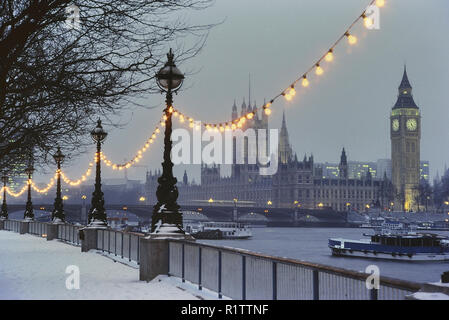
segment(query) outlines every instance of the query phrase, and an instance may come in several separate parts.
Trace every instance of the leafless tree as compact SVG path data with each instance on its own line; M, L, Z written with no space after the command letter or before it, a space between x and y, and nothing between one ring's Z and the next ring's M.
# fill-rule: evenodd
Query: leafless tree
M0 0L0 164L3 168L20 160L33 149L36 164L44 162L50 152L59 144L69 154L79 149L86 142L85 138L97 118L117 114L125 108L138 105L141 101L157 91L154 79L155 72L164 64L169 44L178 41L177 55L178 62L195 55L202 46L212 25L190 25L186 16L190 11L204 9L211 5L211 0L85 0L74 3L68 0ZM79 8L79 29L77 23L77 12L72 8Z

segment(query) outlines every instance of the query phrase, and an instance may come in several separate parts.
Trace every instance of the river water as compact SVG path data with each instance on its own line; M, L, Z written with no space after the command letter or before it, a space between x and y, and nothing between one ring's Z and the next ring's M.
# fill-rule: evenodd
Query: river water
M443 271L449 271L449 261L443 262L418 262L396 261L347 257L338 257L332 256L328 244L328 238L339 237L357 240L364 238L363 233L373 233L372 229L344 228L252 228L253 237L245 240L198 240L199 242L249 250L274 256L292 258L304 261L318 263L351 270L364 272L366 267L373 264L378 266L380 270L380 275L406 280L418 282L438 282ZM442 235L449 236L449 232L434 232Z

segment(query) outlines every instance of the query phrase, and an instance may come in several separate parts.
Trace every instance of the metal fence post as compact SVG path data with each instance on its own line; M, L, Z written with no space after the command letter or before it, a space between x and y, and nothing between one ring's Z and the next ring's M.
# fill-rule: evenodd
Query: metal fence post
M272 280L273 296L273 300L277 300L277 263L273 261L272 268Z
M221 284L222 262L222 255L221 251L218 251L218 298L221 299L222 297L221 289L222 283Z
M168 258L168 271L167 276L169 277L171 276L170 271L170 265L171 261L170 256L171 252L170 251L170 242L169 240L167 248L168 250L168 254L167 252Z
M129 236L129 247L128 245L129 249L129 261L131 261L131 248L132 250L131 242L132 238L130 233Z
M313 300L319 300L319 274L318 270L313 270Z
M242 255L242 300L246 300L246 256Z
M110 231L107 232L108 236L108 253L110 254L111 253L110 250Z
M199 265L198 270L199 268L198 272L199 272L198 276L198 280L199 290L202 290L202 286L201 284L202 278L201 280L202 272L202 249L199 245Z
M139 236L135 236L137 237L137 255L136 260L138 265L140 265L140 238Z
M123 241L124 237L124 233L122 231L121 236L121 256L122 260L124 258L123 254L124 246Z
M182 247L182 282L185 282L185 246L183 242Z
M117 240L116 242L117 238L117 232L114 232L114 252L116 257L117 255Z
M371 289L370 290L370 299L373 300L378 300L378 289L373 288Z
M106 231L102 230L102 252L104 252L104 242L105 238L104 240L105 236L105 232Z

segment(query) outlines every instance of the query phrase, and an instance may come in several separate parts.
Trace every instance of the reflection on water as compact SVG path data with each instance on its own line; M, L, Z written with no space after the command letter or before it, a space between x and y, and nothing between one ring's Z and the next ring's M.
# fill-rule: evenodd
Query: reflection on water
M291 258L311 262L319 263L352 270L364 272L366 267L373 264L377 265L380 269L381 275L407 280L419 282L435 282L440 280L441 274L445 271L449 271L449 261L443 262L417 262L393 261L374 259L367 259L347 257L336 257L332 256L327 246L329 237L341 237L358 240L364 238L362 233L372 233L373 231L369 229L325 228L252 228L253 238L246 240L197 240L200 242L238 248L246 249L275 256ZM449 236L449 232L435 232L434 233Z

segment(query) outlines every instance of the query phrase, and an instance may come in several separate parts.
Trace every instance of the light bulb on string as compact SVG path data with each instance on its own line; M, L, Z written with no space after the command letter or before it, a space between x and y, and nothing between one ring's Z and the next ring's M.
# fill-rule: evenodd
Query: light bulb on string
M373 26L373 19L369 17L364 13L362 16L362 17L364 21L364 26L369 29Z
M348 32L345 34L348 39L348 43L351 45L353 45L357 43L357 37L353 35L352 35Z
M316 68L315 71L316 75L321 75L325 72L324 71L320 65L318 64L316 64Z
M333 53L333 49L330 49L326 55L325 57L325 61L329 62L333 61L334 57Z
M283 94L284 98L288 101L291 101L293 97L289 94L284 94L286 93Z
M376 0L376 3L375 3L377 7L381 8L382 7L385 5L385 0Z
M288 96L289 94L292 98L293 97L296 95L296 91L294 87L294 85L292 85L289 90L288 92Z
M264 111L267 116L269 116L271 113L272 112L270 108L264 108Z
M309 81L306 76L307 75L304 75L302 81L302 86L304 87L308 87L309 85Z

